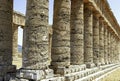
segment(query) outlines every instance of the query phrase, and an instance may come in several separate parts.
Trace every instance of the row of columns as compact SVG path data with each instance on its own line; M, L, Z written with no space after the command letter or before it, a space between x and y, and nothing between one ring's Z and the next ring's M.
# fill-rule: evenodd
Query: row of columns
M102 65L110 63L112 63L113 53L113 47L115 43L108 29L109 29L103 18L101 17L100 16L98 12L93 11L93 7L92 7L91 3L84 3L83 1L63 0L59 2L56 0L54 2L54 9L53 30L52 40L51 55L51 60L52 60L51 64L54 68L63 67L67 67L71 65L77 65L86 64L88 68L89 67L92 67L96 65ZM49 37L48 24L48 1L37 2L35 1L28 1L27 4L26 22L26 26L24 29L24 33L23 54L23 68L32 69L41 69L46 68L50 65L49 58L49 45L48 41ZM32 5L37 5L33 9ZM42 21L39 24L38 21ZM114 51L115 49L116 48L114 46Z
M94 11L91 3L85 3L85 5L83 1L75 1L71 0L71 2L70 4L70 0L65 1L63 0L58 4L57 0L56 0L54 4L55 4L54 8L55 10L54 14L53 29L52 51L52 66L56 67L54 68L62 67L66 67L72 65L77 65L86 64L88 68L89 67L92 67L96 65L103 65L111 63L113 63L113 58L120 56L118 52L116 53L117 55L112 51L116 49L115 48L116 42L113 41L114 37L113 38L111 32L109 27L102 17L101 17L97 11ZM70 7L71 7L71 11L70 12ZM118 48L115 50L119 50ZM71 6L69 5L71 4ZM110 32L110 36L109 34Z

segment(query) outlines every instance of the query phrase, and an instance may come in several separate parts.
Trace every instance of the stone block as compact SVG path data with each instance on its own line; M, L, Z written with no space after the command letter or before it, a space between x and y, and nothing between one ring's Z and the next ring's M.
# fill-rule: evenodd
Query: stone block
M70 73L70 69L68 68L62 67L58 67L60 68L57 68L55 73L57 74L66 75L64 74L69 74Z
M45 72L45 78L50 78L54 76L54 73L52 69L46 69Z
M74 76L70 75L72 76L65 76L65 81L74 81Z
M17 77L23 79L27 79L30 80L28 79L36 80L40 80L44 78L45 78L45 74L43 70L19 70L21 71L17 73L16 76Z
M12 73L16 72L16 66L14 65L10 65L12 66L0 66L0 76L3 76L7 73Z
M21 70L18 72L17 72L16 76L19 78L30 80L30 79L35 80L39 80L47 78L50 78L54 76L53 71L52 69L40 70L27 70L23 69Z
M94 63L86 63L86 67L88 68L92 68L96 66L95 65Z

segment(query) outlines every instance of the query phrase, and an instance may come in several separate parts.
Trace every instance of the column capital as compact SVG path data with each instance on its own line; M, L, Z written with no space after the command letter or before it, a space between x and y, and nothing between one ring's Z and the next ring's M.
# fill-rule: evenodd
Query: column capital
M93 10L93 6L91 2L87 3L85 3L85 8L87 8L91 10Z
M100 16L99 19L102 23L104 20L104 18Z
M100 16L99 12L93 12L93 16L95 16L98 20Z

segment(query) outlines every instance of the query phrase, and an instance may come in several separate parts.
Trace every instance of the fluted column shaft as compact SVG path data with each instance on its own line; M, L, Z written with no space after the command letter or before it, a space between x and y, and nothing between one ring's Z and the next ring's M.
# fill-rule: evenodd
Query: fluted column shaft
M110 41L111 43L110 36L110 30L108 30L108 36L107 34L108 43L107 47L108 51L108 59L109 65L111 63L110 54L110 49L111 51L110 46Z
M71 64L74 65L79 65L84 63L84 38L83 40L84 34L84 20L83 16L84 18L83 11L84 8L83 7L84 5L83 0L71 0L71 41L70 39L71 43Z
M100 27L99 32L100 36L99 37L99 43L100 41L99 48L100 46L99 50L99 54L100 52L99 56L99 60L102 65L105 64L104 61L104 26L103 21L100 17L100 24L99 29Z
M93 18L93 62L97 65L99 65L99 15L96 13L94 13Z
M89 4L83 4L85 5L84 12L84 23L85 21L84 26L84 51L85 49L84 54L84 59L85 63L87 66L88 67L92 67L93 65L92 66L93 62L93 15L92 8L91 4L87 3Z
M104 56L105 64L108 64L108 52L107 48L108 44L107 35L108 34L107 29L107 25L105 25L104 34Z
M52 43L52 52L51 56L52 60L51 65L56 68L59 67L66 67L70 65L70 15L71 1L69 0L54 0L54 13L53 24L53 28Z
M27 0L27 8L26 17L26 21L23 33L24 33L23 40L23 68L30 69L35 69L33 70L40 69L44 69L48 67L49 63L49 59L48 55L49 57L48 51L49 53L48 32L49 32L48 29L48 0Z
M116 47L116 41L114 35L113 36L113 58L112 56L113 60L113 63L116 63L116 59L117 61L116 56L116 50L117 52Z
M114 51L113 53L114 47L114 40L112 34L112 33L111 31L110 38L110 59L112 64L114 59L113 56L113 55Z

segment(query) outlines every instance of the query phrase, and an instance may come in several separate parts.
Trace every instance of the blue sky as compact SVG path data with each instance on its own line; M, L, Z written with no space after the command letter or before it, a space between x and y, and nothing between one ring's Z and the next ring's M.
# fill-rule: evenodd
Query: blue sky
M108 1L110 5L111 9L113 12L119 24L120 24L120 0L108 0ZM26 1L28 0L14 0L14 10L18 11L24 14L25 14L26 8ZM52 24L52 20L53 10L52 12L53 8L53 0L48 0L50 1L49 5L50 3L49 7L50 11L49 12L49 24ZM19 28L18 35L19 36L18 43L20 45L22 45L22 34L23 36L22 30L23 29Z

